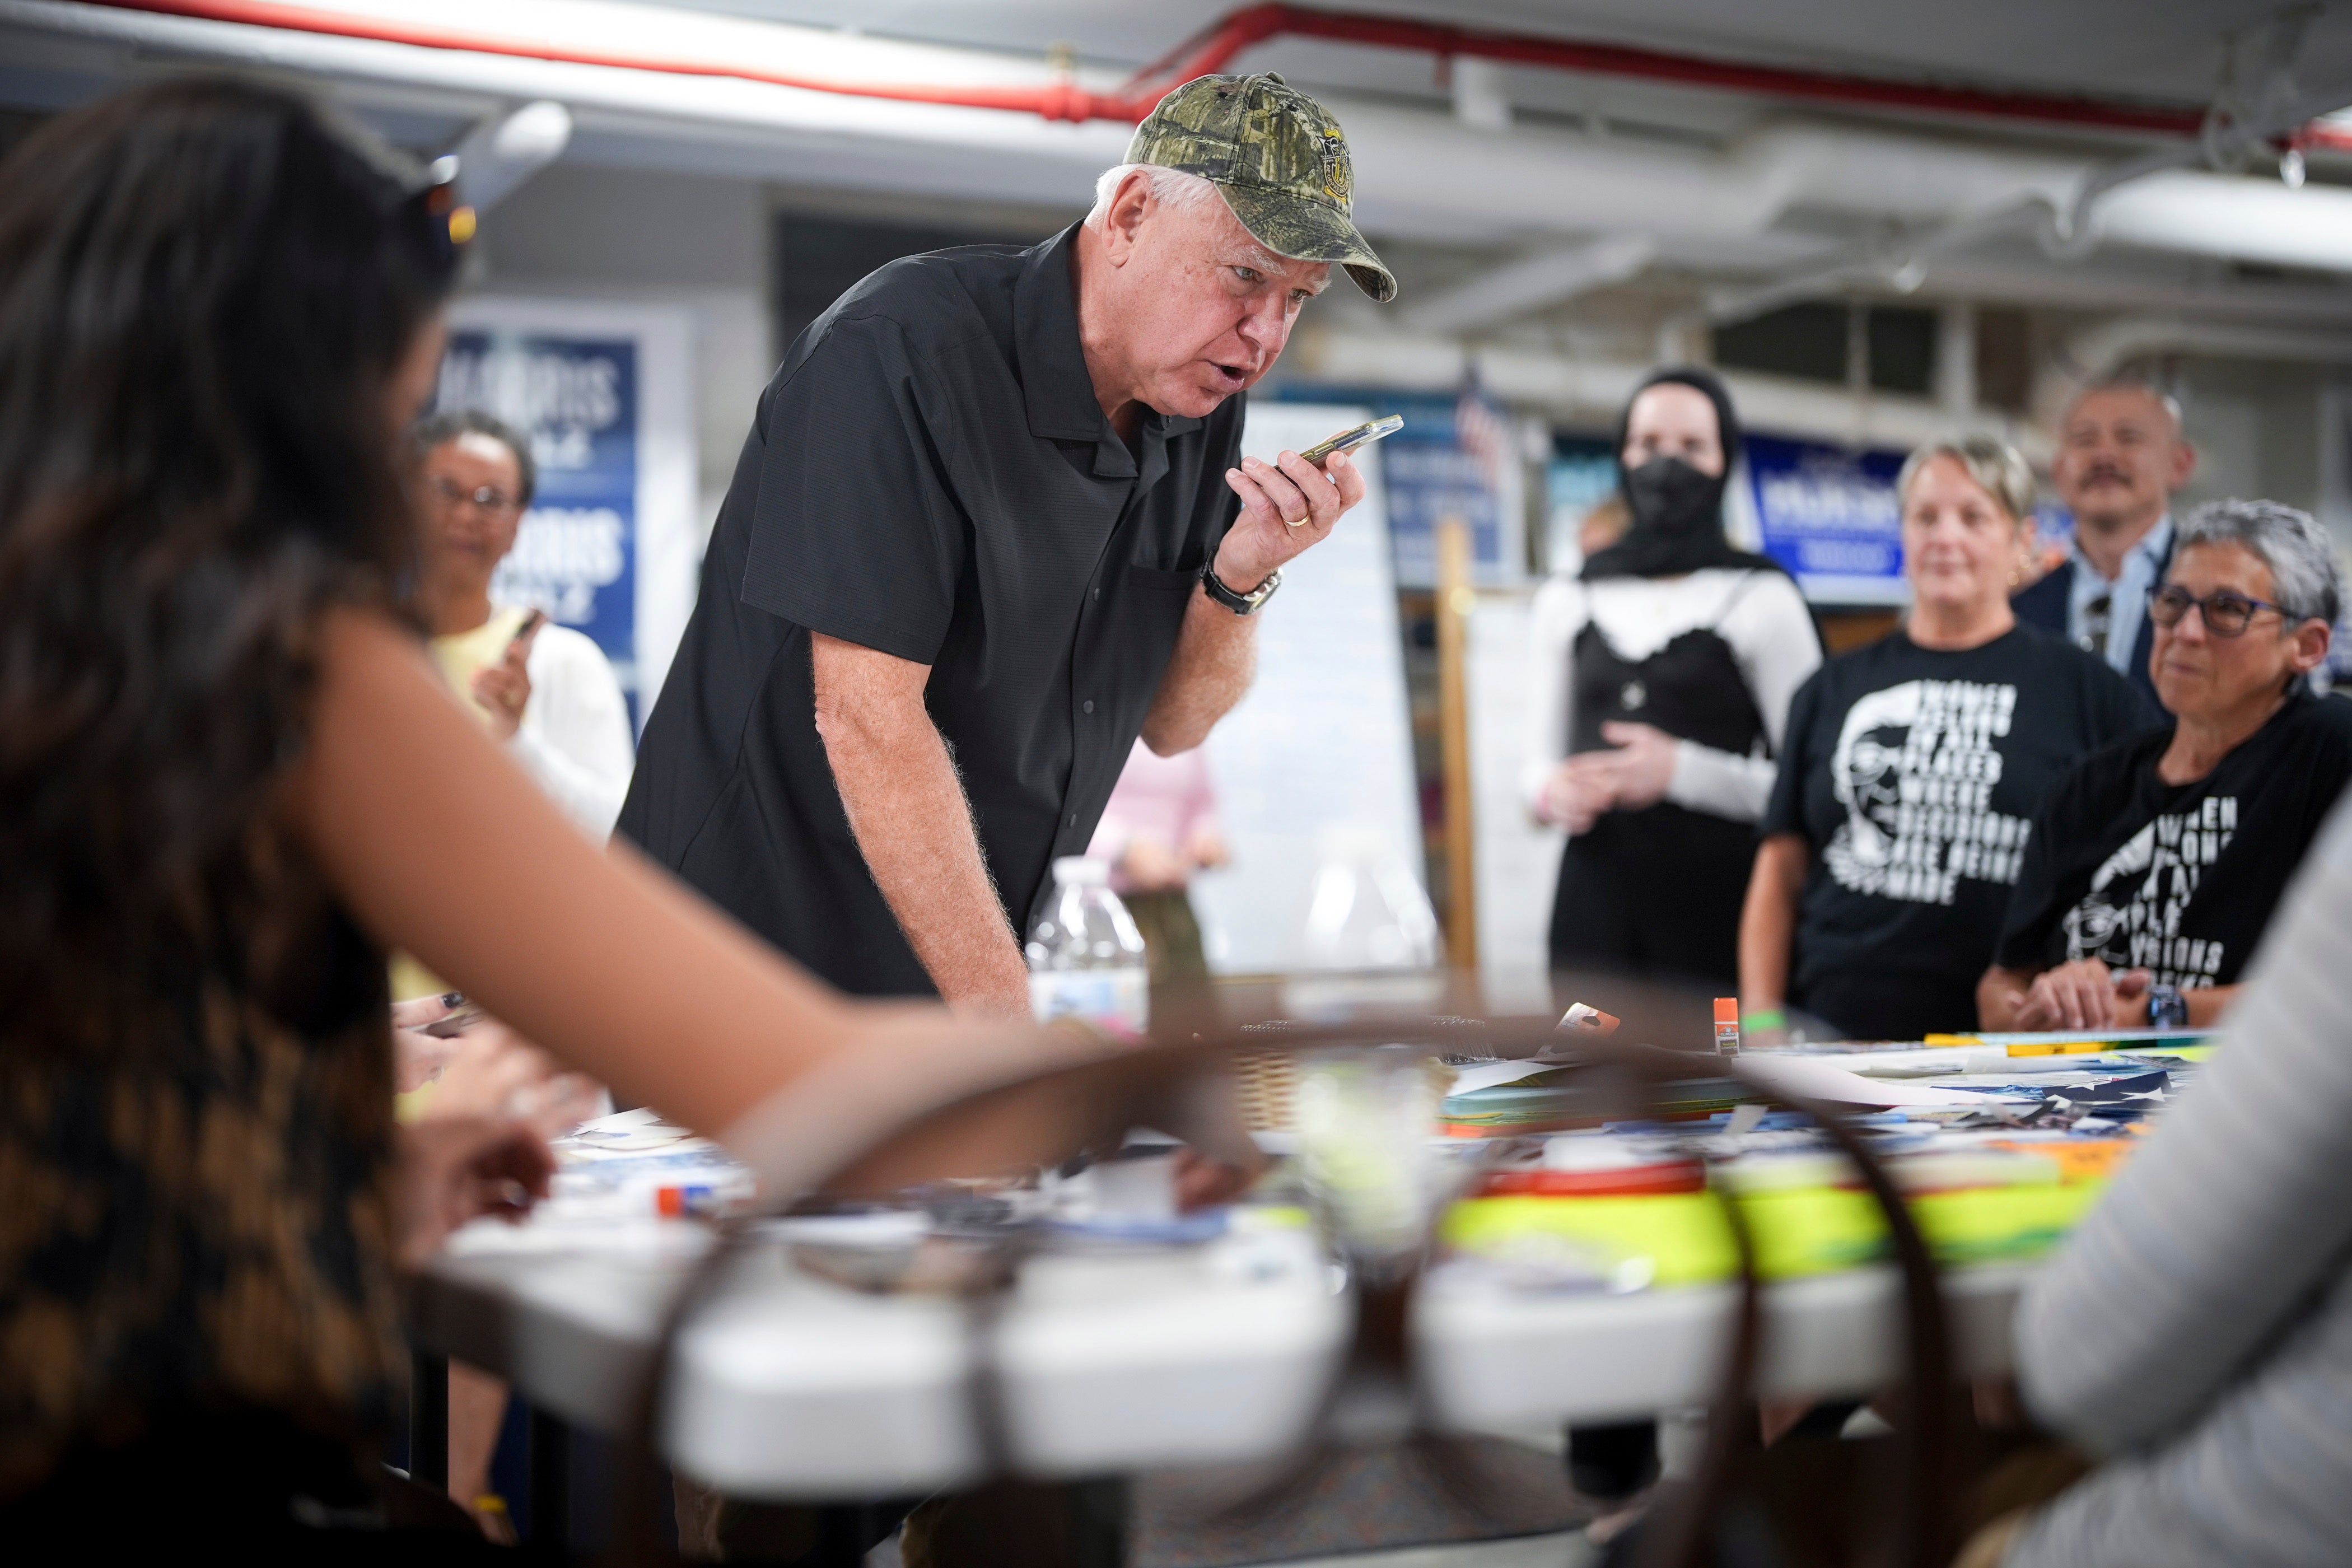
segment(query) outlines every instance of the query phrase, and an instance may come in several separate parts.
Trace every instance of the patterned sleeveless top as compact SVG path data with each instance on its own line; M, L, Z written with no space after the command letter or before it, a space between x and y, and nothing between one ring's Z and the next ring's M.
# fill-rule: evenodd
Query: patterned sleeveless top
M0 1500L38 1485L62 1454L80 1441L121 1442L169 1413L241 1406L278 1414L322 1436L365 1446L383 1429L392 1409L398 1360L391 1188L393 1077L383 960L340 911L322 904L273 985L194 962L125 979L139 990L109 1051L71 1050L16 1032L0 1011Z

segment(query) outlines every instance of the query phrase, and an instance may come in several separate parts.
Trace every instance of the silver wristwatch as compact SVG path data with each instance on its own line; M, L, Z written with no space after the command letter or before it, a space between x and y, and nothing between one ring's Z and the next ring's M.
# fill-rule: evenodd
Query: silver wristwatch
M1213 563L1202 566L1201 576L1202 586L1209 597L1240 616L1252 616L1272 596L1282 582L1279 569L1271 572L1255 589L1246 594L1237 592L1226 584L1215 574Z

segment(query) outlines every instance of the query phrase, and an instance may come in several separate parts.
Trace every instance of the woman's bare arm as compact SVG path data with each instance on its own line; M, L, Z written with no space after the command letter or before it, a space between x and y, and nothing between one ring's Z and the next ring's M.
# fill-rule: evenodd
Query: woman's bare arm
M1810 852L1804 838L1791 832L1769 836L1759 847L1745 900L1738 934L1738 952L1740 1002L1743 1013L1777 1010L1785 1005L1800 890L1809 867Z
M903 1053L1016 1061L1026 1042L1007 1030L959 1029L938 1009L852 1004L797 970L629 849L595 850L448 698L414 641L381 616L342 611L327 625L311 749L292 792L293 819L347 908L379 942L410 951L519 1031L625 1094L695 1128L720 1132L821 1064L867 1048L879 1073Z

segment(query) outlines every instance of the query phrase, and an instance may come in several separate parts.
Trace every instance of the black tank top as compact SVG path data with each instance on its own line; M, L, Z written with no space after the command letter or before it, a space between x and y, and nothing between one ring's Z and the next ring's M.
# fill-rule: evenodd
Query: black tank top
M1766 736L1762 717L1727 642L1711 626L1685 630L1646 658L1629 661L1613 648L1596 623L1588 620L1574 641L1570 674L1571 702L1570 753L1606 748L1601 726L1616 721L1648 723L1672 736L1737 755L1748 755ZM1747 589L1743 583L1725 606L1726 613Z
M1564 847L1549 945L1555 965L1701 984L1720 994L1737 985L1737 925L1754 851L1754 826L1662 801L1643 808L1604 813L1589 832L1569 839ZM1644 659L1624 658L1590 619L1575 637L1570 658L1570 752L1607 749L1601 726L1612 721L1643 722L1678 739L1737 755L1750 754L1768 734L1757 704L1727 641L1711 626L1684 631ZM1717 621L1744 595L1753 574L1732 592Z

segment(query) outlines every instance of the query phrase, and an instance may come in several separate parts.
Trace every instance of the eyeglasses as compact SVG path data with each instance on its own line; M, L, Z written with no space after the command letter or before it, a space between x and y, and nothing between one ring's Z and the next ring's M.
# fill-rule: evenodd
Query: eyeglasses
M2192 607L2199 611L2208 632L2219 637L2234 637L2244 633L2261 610L2275 611L2284 618L2295 618L2284 606L2223 588L2200 598L2176 584L2149 589L2147 597L2148 614L2157 626L2170 628L2179 624Z
M436 496L447 506L469 504L486 512L499 513L520 509L521 503L519 500L491 486L483 486L468 490L444 477L431 476L428 482Z

